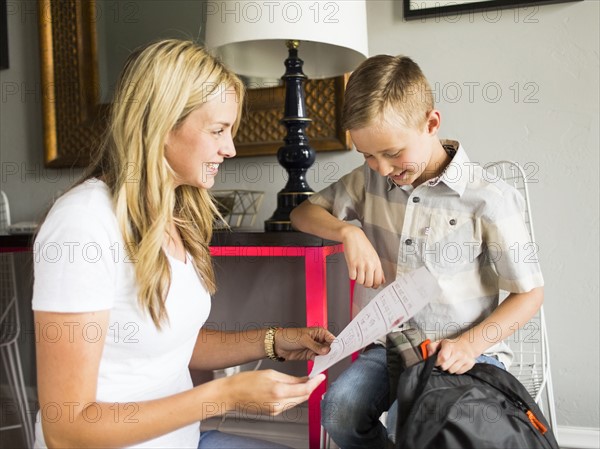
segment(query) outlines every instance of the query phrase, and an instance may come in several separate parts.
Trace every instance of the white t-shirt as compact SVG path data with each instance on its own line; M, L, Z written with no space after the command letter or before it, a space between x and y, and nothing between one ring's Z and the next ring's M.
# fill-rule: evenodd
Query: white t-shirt
M133 262L128 259L107 186L101 181L92 179L71 190L56 202L41 228L34 244L34 276L33 309L39 311L66 312L72 313L110 310L109 323L100 364L96 400L100 402L132 404L119 419L136 423L136 403L172 395L193 388L188 366L198 334L210 311L210 297L189 258L185 263L169 256L172 280L166 300L168 320L163 323L161 331L157 330L148 313L141 309L138 302ZM201 426L197 423L135 446L158 448L197 448ZM58 332L78 332L91 341L99 341L102 331L99 326L90 325L83 327L74 323L67 328L39 329L41 338L56 338ZM36 425L36 448L45 448L39 413Z

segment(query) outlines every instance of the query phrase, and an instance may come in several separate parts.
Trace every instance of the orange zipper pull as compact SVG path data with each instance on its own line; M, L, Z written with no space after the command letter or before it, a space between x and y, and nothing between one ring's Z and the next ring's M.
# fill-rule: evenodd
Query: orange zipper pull
M419 346L423 360L427 359L429 355L428 353L427 346L431 343L430 339L427 339L423 341Z
M537 430L544 434L547 432L547 428L541 423L531 410L528 410L526 413L530 421Z

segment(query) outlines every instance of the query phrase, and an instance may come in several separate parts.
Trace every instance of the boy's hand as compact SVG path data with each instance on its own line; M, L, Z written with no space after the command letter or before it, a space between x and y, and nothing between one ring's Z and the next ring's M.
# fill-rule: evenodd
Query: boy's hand
M363 285L368 288L377 288L385 282L383 271L379 257L372 245L362 230L355 226L349 225L343 234L342 242L344 245L344 253L348 268L350 279L354 280L359 284Z
M436 366L443 370L452 374L462 374L470 370L475 364L477 355L472 355L472 347L466 340L456 339L451 340L445 339L428 344L427 349L429 354L438 353Z

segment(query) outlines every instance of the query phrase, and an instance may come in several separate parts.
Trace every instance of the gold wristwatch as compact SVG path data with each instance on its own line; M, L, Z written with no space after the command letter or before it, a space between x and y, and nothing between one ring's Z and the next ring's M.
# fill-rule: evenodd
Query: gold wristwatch
M267 331L265 335L264 346L265 352L269 359L280 362L286 361L284 358L280 357L276 354L275 345L275 333L280 328L276 327L270 327Z

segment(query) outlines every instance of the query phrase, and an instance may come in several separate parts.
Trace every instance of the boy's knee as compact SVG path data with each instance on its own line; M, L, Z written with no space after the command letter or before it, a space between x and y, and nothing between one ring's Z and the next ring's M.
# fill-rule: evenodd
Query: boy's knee
M331 433L337 427L347 428L364 421L369 412L368 407L368 401L365 401L356 395L350 394L336 394L336 391L329 391L322 400L321 405L321 418L323 427Z

